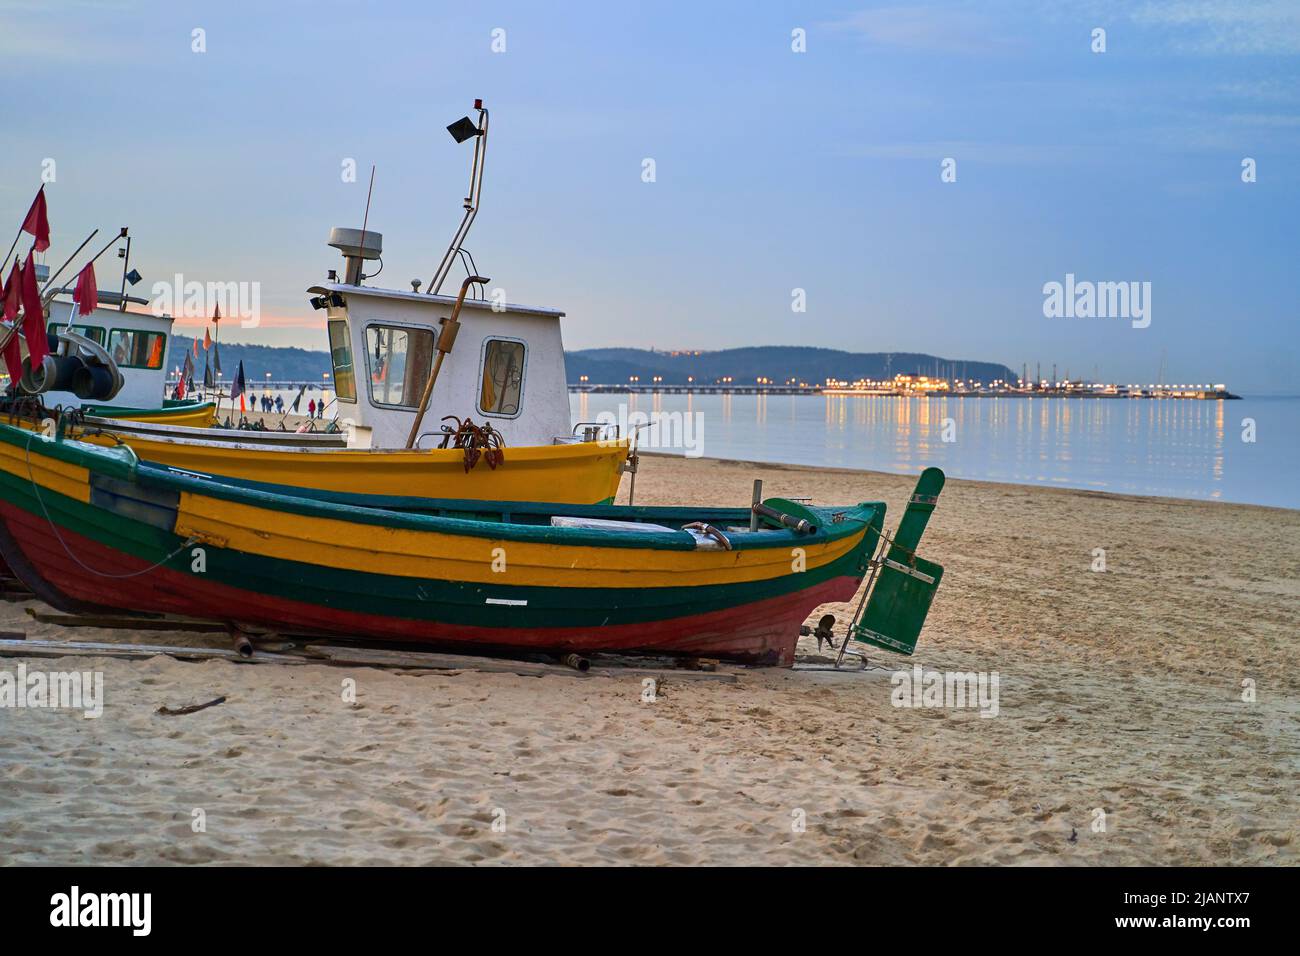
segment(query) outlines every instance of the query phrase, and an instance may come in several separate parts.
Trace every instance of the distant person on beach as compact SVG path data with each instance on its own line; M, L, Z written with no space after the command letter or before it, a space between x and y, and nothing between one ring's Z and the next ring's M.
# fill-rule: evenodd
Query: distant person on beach
M308 406L309 418L315 418L316 403L313 397L309 402Z
M284 402L282 396L277 395L275 401L275 410L277 414L283 414L284 410Z

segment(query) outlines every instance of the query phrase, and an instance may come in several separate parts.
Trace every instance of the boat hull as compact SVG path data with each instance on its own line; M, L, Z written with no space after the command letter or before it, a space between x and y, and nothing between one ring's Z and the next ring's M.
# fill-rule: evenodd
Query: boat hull
M414 496L429 498L489 501L543 501L570 504L599 504L612 502L618 491L628 450L628 441L590 442L504 448L504 463L493 469L482 459L467 471L462 449L389 450L322 447L319 442L292 446L275 444L275 432L248 432L246 441L205 439L200 432L177 432L175 436L103 431L112 427L97 420L71 432L76 438L107 448L127 443L141 460L206 476L218 476L239 484L361 495ZM32 422L20 422L21 427L35 427Z
M1 426L9 440L0 445L0 516L10 548L50 592L76 604L175 614L292 634L322 634L453 645L562 651L633 650L722 657L777 665L792 663L799 626L819 604L850 599L859 585L883 515L883 505L858 505L838 527L801 540L785 530L752 536L764 545L731 551L698 550L684 531L645 536L650 543L604 533L403 514L299 499L159 473L137 481L131 467L105 453L44 455L58 443Z
M197 428L208 428L216 422L216 405L212 402L185 402L158 408L138 408L107 406L87 406L83 409L87 414L102 418L117 419L147 423L164 424Z

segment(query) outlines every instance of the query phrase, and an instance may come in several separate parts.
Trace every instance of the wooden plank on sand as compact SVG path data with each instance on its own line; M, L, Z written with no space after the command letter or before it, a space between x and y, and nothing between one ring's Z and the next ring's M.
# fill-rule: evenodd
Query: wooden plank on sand
M111 629L149 630L162 631L186 631L204 633L227 633L229 629L226 624L214 622L105 615L78 615L44 612L30 608L26 611L35 621L69 627L93 627Z
M303 664L318 662L306 658L277 654L269 654L255 651L251 657L244 657L232 649L118 643L28 640L0 640L0 656L45 657L92 656L131 659L144 659L161 656L195 660L218 659L244 663Z
M738 679L735 674L667 669L623 667L593 667L585 673L566 666L476 656L311 644L304 649L307 653L327 659L330 663L432 670L470 670L532 676L593 677L651 676L678 680L710 680L733 683Z

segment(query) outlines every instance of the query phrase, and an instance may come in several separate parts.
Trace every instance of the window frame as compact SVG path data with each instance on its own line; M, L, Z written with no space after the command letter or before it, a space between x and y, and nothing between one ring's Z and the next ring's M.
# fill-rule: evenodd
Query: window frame
M355 405L359 402L358 391L356 387L356 367L355 356L351 334L351 322L347 316L328 316L326 332L331 366L331 378L336 401ZM349 357L352 382L352 396L347 398L339 387L338 376L338 367L334 360L334 344L330 334L330 327L335 323L339 323L344 328L344 339L346 343Z
M431 376L436 356L439 335L437 329L424 324L386 321L374 321L365 323L363 339L366 355L366 379L368 387L369 402L374 407L414 413L418 411L421 396L415 396L414 403L409 405L379 402L375 398L373 375L370 354L369 333L371 329L394 329L427 333L432 336L432 348L430 353L429 368L425 378L426 383Z
M475 408L482 416L510 420L518 419L522 415L526 386L526 377L530 351L529 344L526 340L509 336L492 334L483 339L480 350L479 372L476 383ZM486 372L487 351L490 343L498 341L519 344L523 349L523 360L521 364L518 409L512 414L486 411L481 406L482 386Z
M74 323L71 327L72 331L86 336L100 346L106 348L106 343L108 336L108 327ZM59 335L61 331L68 328L67 324L56 321L52 321L47 324L47 335ZM104 337L103 342L92 335L86 335L86 331L95 331L101 333Z
M162 360L160 365L156 367L118 362L114 359L119 368L153 371L164 370L166 365L169 335L165 332L146 329L124 327L122 328L111 328L108 332L106 342L102 346L111 356L113 352L113 334L118 332L136 334L153 335L162 336Z

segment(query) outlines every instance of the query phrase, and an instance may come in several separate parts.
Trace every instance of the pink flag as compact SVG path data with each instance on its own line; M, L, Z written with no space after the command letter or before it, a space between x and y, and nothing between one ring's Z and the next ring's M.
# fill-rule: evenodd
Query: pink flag
M48 340L45 324L44 310L36 277L33 254L30 250L22 272L22 301L24 312L23 330L27 344L31 367L36 369L48 353Z
M42 185L20 229L29 233L35 237L34 251L45 251L50 247L49 236L50 230L48 220L46 201Z
M92 261L88 262L79 275L73 296L74 302L79 304L78 315L90 315L98 305L96 279Z

